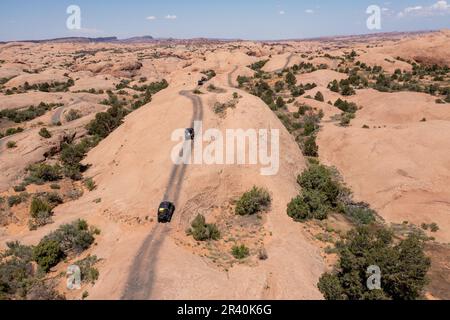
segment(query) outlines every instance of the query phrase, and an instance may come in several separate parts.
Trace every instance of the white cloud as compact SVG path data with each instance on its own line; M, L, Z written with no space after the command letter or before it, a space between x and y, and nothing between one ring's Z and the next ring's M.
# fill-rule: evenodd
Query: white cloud
M157 19L156 16L149 16L145 18L148 20L156 20Z
M398 13L398 17L403 18L401 17L412 16L432 16L445 15L450 14L450 5L447 1L443 0L439 0L441 1L438 1L434 4L430 6L420 6L408 7L406 8L402 11Z
M448 11L450 8L450 4L447 3L447 1L439 1L437 2L431 6L432 9L437 10L444 11Z
M169 20L173 20L177 19L177 16L176 15L172 15L168 14L170 15L165 16L165 19Z
M382 7L381 10L383 15L388 16L392 16L396 14L396 12L392 9L388 7Z
M281 15L284 15L286 13L284 12L286 11L283 10L279 11L280 16Z
M313 14L315 11L312 9L308 9L304 11L308 14Z

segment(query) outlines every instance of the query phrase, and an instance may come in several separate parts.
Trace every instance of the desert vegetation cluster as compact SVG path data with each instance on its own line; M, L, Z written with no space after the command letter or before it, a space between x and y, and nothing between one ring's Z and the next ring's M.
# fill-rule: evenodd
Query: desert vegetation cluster
M301 41L265 42L178 41L131 43L7 43L0 46L0 299L117 299L123 297L158 298L275 299L386 300L449 299L449 231L447 183L450 178L449 157L450 86L449 31ZM204 128L280 129L280 170L276 176L261 176L255 166L218 164L178 167L170 161L173 130L189 127L194 120L201 120ZM160 226L156 221L156 209L161 200L174 200L176 208L172 223ZM65 285L69 265L76 265L81 269L82 291L70 291ZM368 270L375 265L382 271L381 287L375 290L367 286ZM209 145L214 140L201 137Z

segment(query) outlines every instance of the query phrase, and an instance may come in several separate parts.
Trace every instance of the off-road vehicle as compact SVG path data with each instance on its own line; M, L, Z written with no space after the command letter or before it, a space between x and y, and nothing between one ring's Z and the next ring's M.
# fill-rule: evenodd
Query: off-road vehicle
M202 77L202 79L198 81L198 85L201 86L205 84L208 80L206 77Z
M175 209L175 207L173 203L167 201L163 201L160 205L158 209L158 223L170 223L172 219Z
M196 139L195 138L195 133L194 128L187 128L185 131L185 140L187 141Z

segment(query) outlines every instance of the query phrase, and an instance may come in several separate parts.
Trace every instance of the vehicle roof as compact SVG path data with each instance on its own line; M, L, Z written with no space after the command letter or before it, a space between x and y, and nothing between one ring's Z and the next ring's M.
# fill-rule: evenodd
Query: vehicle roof
M172 203L167 201L165 201L161 203L159 207L161 208L161 207L163 208L167 208L172 205Z

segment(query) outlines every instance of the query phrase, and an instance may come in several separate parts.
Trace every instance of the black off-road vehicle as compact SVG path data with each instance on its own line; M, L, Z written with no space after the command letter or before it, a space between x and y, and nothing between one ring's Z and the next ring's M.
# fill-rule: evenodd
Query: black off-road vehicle
M201 86L205 84L208 80L208 78L204 77L202 77L202 79L198 81L198 85Z
M158 209L158 223L170 223L172 219L175 209L175 207L173 203L167 201L163 201L160 205Z
M195 133L194 128L187 128L185 131L185 140L187 141L196 139L195 138Z

